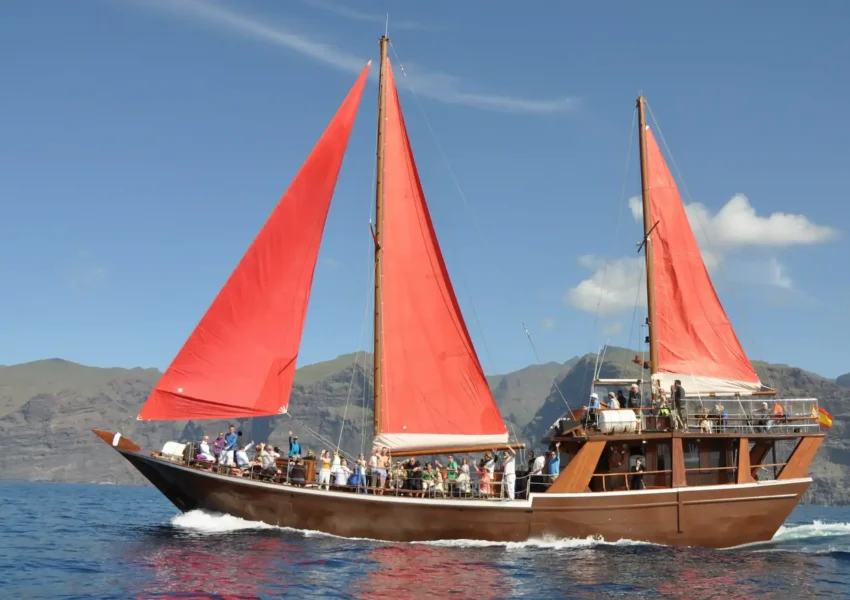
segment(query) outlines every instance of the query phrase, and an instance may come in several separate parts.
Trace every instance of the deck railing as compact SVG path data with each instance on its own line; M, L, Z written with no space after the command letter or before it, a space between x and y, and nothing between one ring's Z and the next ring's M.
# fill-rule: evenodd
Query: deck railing
M685 401L686 421L685 431L693 433L768 433L779 434L810 433L819 432L818 401L814 398L765 400L761 397L721 398L706 397L701 399L689 398ZM646 406L631 409L637 414L637 432L662 432L677 428L677 414L671 402L667 406L657 405L653 407ZM581 417L587 429L598 431L596 415L586 413ZM600 412L610 410L603 407Z

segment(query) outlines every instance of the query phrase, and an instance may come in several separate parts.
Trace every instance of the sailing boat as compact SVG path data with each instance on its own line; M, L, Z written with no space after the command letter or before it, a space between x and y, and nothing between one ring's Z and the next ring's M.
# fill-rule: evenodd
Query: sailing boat
M793 455L777 481L762 486L744 478L709 486L685 487L681 434L609 435L580 426L551 436L551 449L567 466L524 499L421 498L330 491L211 472L160 452L147 452L117 432L93 431L133 465L182 511L202 509L304 530L315 530L341 536L400 541L467 539L522 541L539 536L627 538L670 544L731 545L770 538L811 482L804 474L810 455L801 467ZM394 455L469 453L510 447L507 429L490 391L457 302L422 191L387 52L388 38L380 40L375 242L374 436L376 444L389 447ZM367 65L274 211L141 410L141 420L221 419L275 415L287 412L315 265L330 202L369 70ZM662 453L664 443L673 447L673 482L644 490L596 490L595 480L607 444L627 439ZM768 520L754 518L768 510L775 517ZM730 526L715 526L723 518Z

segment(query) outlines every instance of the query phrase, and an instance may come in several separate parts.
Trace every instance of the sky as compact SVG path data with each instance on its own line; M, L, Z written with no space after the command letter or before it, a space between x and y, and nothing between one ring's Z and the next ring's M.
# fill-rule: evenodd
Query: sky
M485 372L503 373L540 361L564 361L604 345L639 346L645 301L639 290L640 188L634 103L643 92L714 282L743 346L751 358L791 364L831 377L850 371L850 197L850 119L847 115L850 3L824 0L807 9L801 2L623 3L541 3L520 9L516 2L272 0L94 0L76 3L35 0L0 7L0 53L4 75L0 114L0 365L57 357L97 366L167 367L279 199L365 63L377 57L377 41L388 23L396 78L419 171L450 274ZM370 233L377 89L373 79L366 91L338 182L316 271L299 363L304 365L370 346Z

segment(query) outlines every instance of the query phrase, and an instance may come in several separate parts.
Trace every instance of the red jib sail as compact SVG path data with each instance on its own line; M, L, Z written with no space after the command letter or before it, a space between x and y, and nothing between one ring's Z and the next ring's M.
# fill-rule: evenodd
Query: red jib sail
M656 311L654 322L658 343L657 373L653 374L653 380L660 380L664 389L668 389L675 379L680 379L688 394L716 392L748 394L761 389L761 383L737 337L712 284L675 183L651 130L646 128L646 159L652 232Z
M287 410L317 257L329 207L368 73L367 65L281 200L183 347L157 384L137 418L144 420L210 419L275 415Z
M423 193L405 125L391 69L387 60L387 82L384 178L382 312L383 334L382 419L376 442L396 450L456 447L485 444L505 444L508 439L508 433L490 390L469 335L447 272Z

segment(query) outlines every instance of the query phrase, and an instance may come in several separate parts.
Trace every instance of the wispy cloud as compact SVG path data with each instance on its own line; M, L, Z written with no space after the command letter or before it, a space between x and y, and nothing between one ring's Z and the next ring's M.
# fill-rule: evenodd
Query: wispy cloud
M294 32L278 24L269 24L257 17L233 10L227 5L199 0L148 0L136 2L136 6L151 9L158 9L167 14L210 26L257 41L281 47L337 69L355 74L361 71L366 61L364 57L356 56L329 44L319 42L306 35ZM408 83L418 96L446 103L503 112L548 114L568 111L577 107L577 99L570 97L547 99L526 98L495 93L486 93L467 91L460 78L442 72L430 71L407 62L402 71Z
M553 330L556 326L556 320L551 317L546 317L541 320L541 325L544 330Z
M384 25L388 23L390 30L411 30L434 31L442 31L448 28L441 26L434 26L411 21L395 20L385 15L364 12L338 3L325 0L301 0L304 4L336 15L347 19Z

